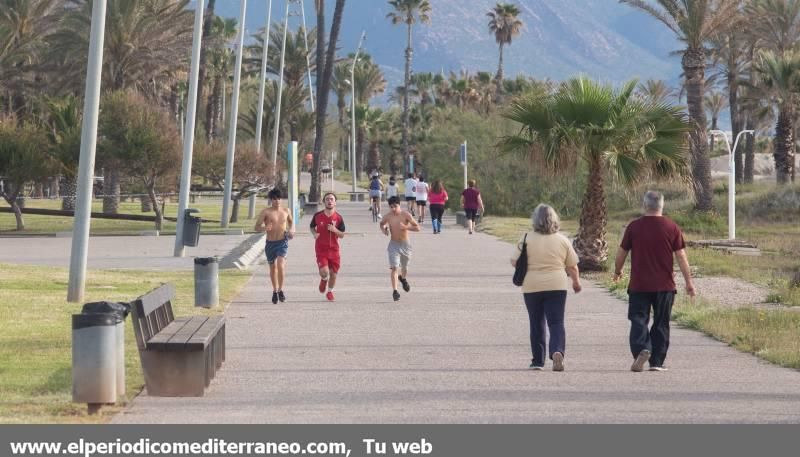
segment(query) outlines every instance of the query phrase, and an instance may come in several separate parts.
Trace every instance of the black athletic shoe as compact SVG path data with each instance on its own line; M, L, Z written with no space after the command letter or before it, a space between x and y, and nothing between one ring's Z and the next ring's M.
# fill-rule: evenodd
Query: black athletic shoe
M272 299L271 300L273 304L277 304L278 302L278 294L275 290L272 295Z
M409 292L411 288L410 289L410 285L407 280L407 279L403 277L400 277L398 278L402 285L403 289L405 292Z
M280 301L281 302L285 302L286 298L283 291L281 290L282 291L278 291L278 298Z
M396 290L394 290L392 294L392 296L394 301L399 301L400 299L400 295L398 291Z

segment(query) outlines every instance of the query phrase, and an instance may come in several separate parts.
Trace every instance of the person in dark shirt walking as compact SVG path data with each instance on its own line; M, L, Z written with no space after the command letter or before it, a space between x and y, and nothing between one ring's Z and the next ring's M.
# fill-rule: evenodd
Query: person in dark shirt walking
M475 221L479 211L482 215L485 211L485 210L480 191L476 188L476 184L475 180L468 180L468 188L463 191L461 197L461 204L465 212L465 216L468 222L468 233L471 234L475 231Z
M628 287L629 303L628 318L631 322L630 337L630 347L634 360L630 371L643 372L645 362L649 362L650 371L666 371L664 364L669 346L671 312L676 292L673 270L675 257L685 280L687 296L693 297L695 292L685 248L685 242L681 230L676 223L662 215L664 198L660 192L647 191L643 200L645 215L633 221L627 226L615 260L614 281L620 280L627 255L631 251L630 281ZM648 330L651 308L653 316L652 326Z

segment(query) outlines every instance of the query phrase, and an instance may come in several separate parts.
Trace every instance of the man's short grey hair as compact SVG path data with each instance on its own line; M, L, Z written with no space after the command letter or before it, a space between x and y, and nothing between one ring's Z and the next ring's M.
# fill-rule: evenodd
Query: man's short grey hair
M664 197L662 193L655 191L647 191L643 198L643 206L646 211L651 211L653 212L662 211L664 206Z
M532 219L533 227L535 232L545 234L550 234L557 233L560 228L560 221L559 217L555 211L551 206L544 204L540 204L533 210Z

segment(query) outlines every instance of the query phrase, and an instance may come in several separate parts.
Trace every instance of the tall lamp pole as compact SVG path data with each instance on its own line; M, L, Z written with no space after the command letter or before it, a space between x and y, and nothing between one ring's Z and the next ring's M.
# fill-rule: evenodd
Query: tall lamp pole
M262 59L259 94L259 98L257 112L256 135L256 145L257 155L261 155L261 141L265 94L266 76L268 52L270 37L271 18L272 4L272 0L268 1L268 10L263 40ZM250 196L248 212L248 219L252 219L255 217L256 195L255 193Z
M735 163L734 154L739 141L743 134L753 134L754 130L744 130L739 132L735 140L733 148L732 148L725 132L718 130L712 130L709 132L713 135L722 137L728 150L729 156L729 180L728 203L728 236L729 240L735 240Z
M228 143L227 150L222 213L220 226L224 228L228 227L229 219L229 207L231 199L234 162L237 132L239 97L241 78L241 70L243 55L243 44L244 40L247 0L240 0L240 10L238 44L237 49L236 62L234 72L234 80L229 127L228 136Z
M364 39L365 39L366 32L362 31L354 58L351 67L351 150L351 161L352 183L352 192L356 193L356 174L357 170L356 165L356 123L355 119L356 113L355 84L354 73Z
M189 90L187 102L187 110L183 140L183 157L179 193L179 202L174 250L174 257L183 257L185 253L183 241L184 214L188 204L191 180L191 173L196 115L200 56L205 0L198 0L196 6L189 80Z
M74 219L74 230L71 251L67 301L72 302L81 302L84 296L89 234L91 219L91 199L95 160L103 55L106 8L107 4L106 0L96 0L93 5L86 80L85 84L84 115L81 136L77 195Z

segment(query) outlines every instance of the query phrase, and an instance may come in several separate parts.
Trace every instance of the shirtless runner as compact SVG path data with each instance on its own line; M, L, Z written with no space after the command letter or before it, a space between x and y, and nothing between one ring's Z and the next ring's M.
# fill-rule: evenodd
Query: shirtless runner
M392 296L394 301L399 301L400 295L397 289L398 279L406 293L410 291L410 285L407 279L408 265L412 251L408 235L409 231L420 232L420 226L410 213L401 209L399 198L395 196L388 200L390 210L388 214L384 216L380 223L381 231L386 235L391 237L387 250L388 254L389 266L391 270L391 282L393 290Z
M274 188L268 194L271 206L263 209L256 220L255 231L265 231L267 237L266 241L265 252L269 266L271 283L273 288L272 303L284 302L286 298L282 289L285 277L286 259L288 251L288 240L292 239L295 233L292 216L288 209L281 206L281 191Z

